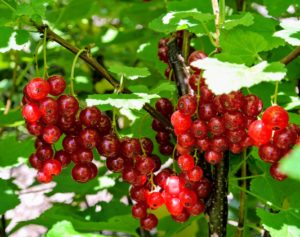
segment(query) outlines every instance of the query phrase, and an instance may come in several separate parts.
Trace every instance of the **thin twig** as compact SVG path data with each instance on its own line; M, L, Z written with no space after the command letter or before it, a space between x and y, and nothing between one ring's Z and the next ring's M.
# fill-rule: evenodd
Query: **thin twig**
M95 59L89 55L85 54L81 54L79 57L83 60L98 72L103 77L115 88L119 88L120 86L119 82L113 77L112 77L109 73L103 66L98 63L96 59ZM51 40L56 42L74 54L78 53L80 49L74 46L59 36L55 33L49 28L48 27L47 34L47 38ZM165 126L169 129L170 129L171 131L172 127L169 120L165 118L165 117L149 104L147 102L143 107L151 116L157 119ZM43 34L44 32L45 25L39 26L41 25L35 25L35 26L40 33ZM129 89L125 88L123 88L121 92L124 93L128 94L132 93Z
M280 62L286 65L293 61L295 59L300 55L300 46L297 47L290 53L286 56L280 60Z

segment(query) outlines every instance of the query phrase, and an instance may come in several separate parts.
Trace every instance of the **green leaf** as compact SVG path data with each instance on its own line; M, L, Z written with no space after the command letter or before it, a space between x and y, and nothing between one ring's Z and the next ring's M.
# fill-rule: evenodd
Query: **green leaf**
M111 72L115 73L121 76L123 75L125 77L131 80L135 80L141 77L146 77L150 75L151 75L148 69L149 68L144 68L132 67L116 65L114 66L110 66L108 70Z
M279 213L271 213L267 211L260 208L258 209L257 210L257 214L261 219L263 225L265 229L269 231L272 237L296 237L300 236L300 218L298 212L297 213L293 210L280 211Z
M46 211L37 218L37 219L24 222L20 222L16 227L16 229L29 224L35 224L42 225L49 228L56 223L63 220L67 221L72 223L76 231L83 232L91 232L103 230L107 230L120 232L124 232L134 236L138 236L135 230L139 227L139 222L133 218L132 218L131 214L130 207L116 201L112 201L109 203L101 203L102 208L100 212L96 212L94 206L85 211L80 211L75 207L69 205L61 204L56 204L51 208Z
M263 0L264 3L267 8L269 15L275 16L279 16L287 12L288 7L294 4L299 4L299 1L297 0L284 0L286 1L278 0Z
M138 110L142 109L142 108L145 103L149 103L151 99L155 98L159 98L159 96L155 94L138 93L135 93L131 94L103 94L89 95L87 100L86 98L86 102L88 106L99 105L105 105L111 108L128 109Z
M34 149L33 140L31 139L24 140L22 141L18 141L15 135L11 133L11 135L4 137L0 140L0 151L1 149L0 156L0 167L12 166L18 163L18 159L21 158L25 158L27 159L33 151Z
M17 188L10 180L6 180L0 179L0 204L1 202L0 209L0 215L4 214L6 211L11 209L18 205L20 202L19 198L18 197L15 192ZM2 153L2 148L1 151ZM1 162L0 165L1 167Z
M216 94L229 93L232 91L238 90L244 87L250 87L261 82L266 81L280 81L285 77L286 71L283 64L277 63L273 63L269 64L265 61L251 67L246 66L241 64L235 64L226 62L222 62L214 58L207 58L200 60L198 60L192 63L194 66L205 70L202 77L206 78L206 82L209 88Z
M292 150L292 152L287 156L283 159L280 162L280 170L285 173L290 177L295 179L300 180L300 171L299 173L300 167L300 146L296 146L296 148Z
M254 18L252 14L250 13L244 13L242 14L236 15L232 15L227 18L223 26L224 28L224 29L228 30L232 29L237 26L240 25L249 26L253 24L254 22Z
M29 40L29 34L27 31L23 30L16 30L16 32L13 28L5 27L0 27L0 36L1 34L0 43L0 52L4 53L12 49L17 50L22 50L25 43L27 43Z
M9 46L9 40L13 32L13 29L8 27L0 27L0 36L1 34L0 41L0 49L3 48L5 48Z
M238 63L244 63L247 65L251 65L257 60L259 52L266 51L268 48L268 43L263 36L255 32L244 30L237 28L232 29L234 30L226 31L222 31L220 38L220 45L222 49L222 53L217 56L217 57L226 61Z
M11 127L19 125L24 124L24 120L21 114L21 111L19 110L14 110L16 111L11 111L7 114L4 114L4 112L0 111L0 126L4 126Z
M194 32L193 29L198 27L199 24L208 22L214 19L214 15L207 13L202 13L198 11L195 9L191 10L185 11L172 11L159 17L155 19L149 23L149 27L153 30L159 32L169 33L180 30L188 29L192 32Z
M279 25L284 29L274 33L274 36L276 36L283 39L288 43L291 45L296 46L300 46L300 41L299 37L297 37L300 31L300 21L285 21L287 22L283 22Z
M86 234L78 232L75 230L71 222L67 221L60 221L53 225L51 229L47 232L46 237L55 237L59 236L70 237L75 237L73 236L80 237L104 237L103 235L95 234Z

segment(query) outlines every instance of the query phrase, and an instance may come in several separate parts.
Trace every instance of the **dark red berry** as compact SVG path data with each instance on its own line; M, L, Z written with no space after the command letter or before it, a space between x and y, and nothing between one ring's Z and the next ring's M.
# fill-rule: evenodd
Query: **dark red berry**
M146 202L147 197L148 193L148 190L144 187L140 187L132 186L130 189L130 197L134 200L138 202Z
M155 138L158 144L163 145L165 145L169 143L170 141L170 133L165 131L166 132L160 131L156 134Z
M106 115L107 114L101 113L100 121L96 127L98 131L99 135L103 136L109 134L112 128L111 122L110 118Z
M203 104L203 102L206 103L212 103L214 96L214 95L210 89L207 89L209 88L205 85L202 85L200 88L200 99Z
M38 171L37 176L37 178L38 182L43 183L48 183L52 181L52 176L44 173L43 171Z
M139 202L135 204L132 207L132 216L137 219L145 218L147 215L147 205L143 202Z
M93 149L98 144L99 140L99 136L96 130L94 129L88 128L84 128L80 133L80 139L82 143L82 146L87 149Z
M99 109L97 107L93 106L94 107L88 107L84 109L80 112L80 120L82 124L88 127L93 127L100 123L101 117L101 113Z
M135 164L135 169L141 174L145 174L145 175L149 174L154 171L155 166L155 162L149 157L144 157L144 156L137 160L137 162Z
M54 159L59 161L61 163L62 167L63 168L67 166L68 166L68 165L71 161L70 155L65 151L64 150L60 150L56 152L54 158Z
M243 114L239 112L234 112L230 113L226 112L224 115L224 120L225 128L228 130L232 131L245 128L246 124L246 120Z
M56 100L52 98L48 97L47 97L43 99L42 99L39 104L39 110L41 114L42 117L47 117L51 116L52 117L56 117L58 114L58 105Z
M152 124L152 128L153 130L158 132L161 131L166 131L166 130L163 124L158 121L160 120L154 119L153 118Z
M73 136L67 135L63 140L62 144L65 151L69 153L73 153L77 151L81 146L81 141L79 137L75 136Z
M39 136L41 135L43 131L43 127L41 123L39 122L35 122L33 123L26 123L26 127L29 133L35 136Z
M222 161L223 155L221 152L217 152L212 150L210 151L206 151L204 156L206 161L209 163L214 165L220 163L221 159Z
M243 94L241 92L237 91L238 92L232 92L228 94L225 94L221 95L221 101L223 109L224 109L229 112L233 112L240 111L245 102Z
M140 138L140 142L142 147L143 152L144 152L148 155L152 154L153 148L153 142L151 141L152 140L146 137L142 137L144 138Z
M171 102L171 101L166 98L161 98L156 102L155 106L158 111L166 117L168 117L168 118L172 115L173 111L173 106Z
M179 223L183 223L187 221L189 219L190 215L186 210L184 210L178 215L173 215L171 216L174 221Z
M120 149L121 145L119 139L114 135L110 135L110 134L101 138L98 144L97 145L97 149L99 154L106 157L115 157L120 153Z
M214 137L210 142L210 146L212 150L218 153L221 153L227 150L228 150L229 146L228 140L224 137Z
M125 161L126 163L125 159L127 159L121 156L116 156L118 157L110 157L106 159L106 165L108 169L114 172L119 172L123 171L123 170L125 166Z
M198 182L196 189L195 188L198 197L201 198L208 198L209 194L210 195L212 188L212 183L206 178L204 178Z
M284 150L292 148L296 142L298 136L297 135L296 131L294 130L289 127L288 127L278 131L277 131L274 133L273 142L275 146L279 148Z
M201 120L197 119L198 120L193 121L193 123L191 127L191 132L195 138L200 139L206 138L208 134L208 130L205 122Z
M188 59L188 63L193 70L195 71L199 71L201 70L191 65L191 63L197 60L203 59L207 57L207 56L203 51L199 50L195 51L189 55Z
M165 145L160 145L159 148L159 150L162 155L171 155L174 149L174 145L170 143L169 143Z
M282 154L280 150L275 146L269 143L270 144L265 144L259 147L259 155L262 160L269 163L274 163L278 161L282 156Z
M273 163L270 168L270 173L273 178L279 181L282 181L286 179L287 177L287 175L283 173L279 170L279 163Z
M53 156L53 150L51 146L52 145L47 144L45 145L43 145L38 148L37 147L36 154L40 160L44 161L45 160L51 159Z
M89 149L82 148L78 150L77 149L78 159L78 163L88 163L92 161L93 159L93 152Z
M225 131L225 126L224 121L222 117L213 117L209 120L208 125L209 130L213 135L218 136L222 135Z
M189 95L188 94L180 97L177 104L177 109L183 114L188 116L192 116L195 112L197 107L197 101L195 96Z
M29 158L29 162L32 167L36 169L41 170L43 166L43 161L40 159L38 157L34 152L33 154L31 154Z
M202 104L200 105L198 110L199 118L206 121L210 120L210 119L216 115L216 112L212 103L205 103L207 104Z
M246 115L249 117L255 117L259 115L263 108L263 104L261 100L255 95L248 95L244 97L245 102L242 107L242 109L245 115Z
M49 93L54 96L57 96L63 93L66 87L66 82L62 76L58 75L51 75L47 80L49 84L50 88L50 92Z
M72 176L75 181L82 183L88 182L90 180L91 176L91 169L88 163L80 163L75 165L72 170Z
M57 126L53 125L47 125L43 130L43 134L42 134L44 141L45 141L50 144L52 144L56 143L59 139L61 135L62 134L60 130Z
M188 208L186 208L186 209L189 214L193 216L197 216L204 212L205 210L205 204L200 200L198 200L194 205Z
M79 105L77 100L74 96L68 95L61 95L58 99L57 101L58 105L58 109L61 115L64 116L68 117L76 115L79 108Z
M140 224L142 228L149 231L156 227L158 223L158 221L157 217L153 214L147 214L147 216L145 217L140 219Z

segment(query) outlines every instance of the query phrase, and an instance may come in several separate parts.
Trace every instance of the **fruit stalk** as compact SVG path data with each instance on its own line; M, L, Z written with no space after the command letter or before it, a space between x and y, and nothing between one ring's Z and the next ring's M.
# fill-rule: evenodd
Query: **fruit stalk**
M93 68L113 86L113 87L118 89L120 86L119 82L113 77L109 74L109 72L92 57L86 54L81 54L79 57L87 63ZM48 39L56 42L74 54L77 54L80 50L80 49L74 46L55 33L46 25L34 25L41 34L45 34L44 33L45 28L49 28L47 30L47 37ZM172 127L169 120L167 119L152 107L150 104L146 103L143 107L143 109L147 111L151 116L159 120L165 126L171 129ZM129 89L125 88L122 88L120 92L128 94L132 93Z
M209 201L210 204L207 209L207 212L209 216L209 236L212 237L218 236L219 237L226 237L226 230L228 210L228 202L227 198L228 188L228 181L229 159L229 154L230 153L226 152L222 160L219 164L215 166L214 170L213 189L211 194L211 198Z

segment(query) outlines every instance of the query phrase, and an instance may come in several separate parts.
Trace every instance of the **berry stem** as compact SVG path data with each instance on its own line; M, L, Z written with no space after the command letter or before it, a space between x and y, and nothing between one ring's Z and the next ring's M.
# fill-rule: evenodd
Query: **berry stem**
M183 33L183 38L182 53L184 60L185 64L187 61L187 59L190 53L190 37L191 37L189 32L186 30L184 30Z
M176 163L175 156L176 151L176 147L175 145L172 153L172 160L173 158L172 167L173 171L176 172L176 168L175 163Z
M43 56L44 64L43 79L47 78L45 77L47 76L48 78L47 69L48 71L47 58L47 32L48 28L46 26L44 29L43 44Z
M12 11L14 12L17 10L14 8L8 3L4 0L1 0L2 3L8 8Z
M36 74L38 76L40 75L38 63L38 53L39 49L43 43L42 39L37 45L34 52L34 60L35 64Z
M247 194L242 190L240 190L240 200L239 213L239 217L237 229L237 237L243 237L244 235L244 225L247 213L247 207L246 203L247 199ZM247 155L247 149L244 149L242 155L244 162L241 168L241 176L239 177L243 178L247 177L247 161L246 163ZM247 190L247 179L243 179L240 186L245 190Z
M256 175L254 175L241 177L235 178L230 178L229 180L233 181L242 180L254 179L255 178L264 177L265 175L265 173L262 174Z
M273 102L276 106L277 102L278 95L279 85L279 81L277 81L275 82L275 86L274 95L272 96L273 98Z
M75 96L74 85L74 77L75 67L78 59L81 54L86 51L85 47L84 49L80 49L75 56L74 60L73 61L71 69L70 84L70 91L71 95L75 97L76 95Z

